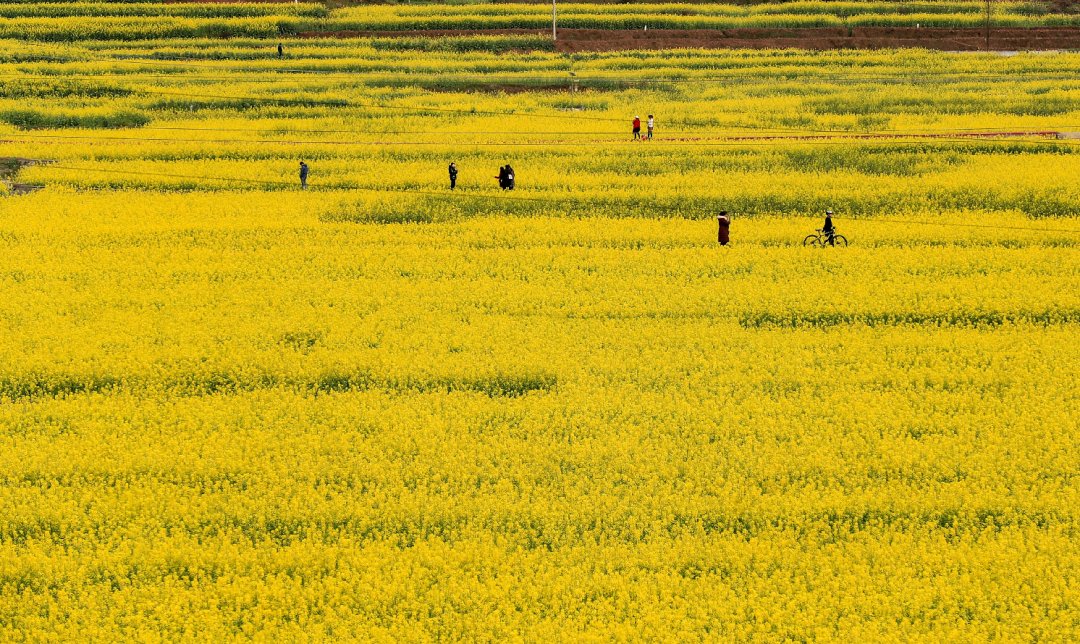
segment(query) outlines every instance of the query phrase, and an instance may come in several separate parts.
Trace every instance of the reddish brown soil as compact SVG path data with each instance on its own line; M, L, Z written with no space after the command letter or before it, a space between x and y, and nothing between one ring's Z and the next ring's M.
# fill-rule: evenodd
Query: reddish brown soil
M491 35L538 35L550 37L550 28L546 31L534 29L492 29L484 30L462 29L458 30L446 29L439 30L412 30L394 31L386 30L350 31L318 31L300 32L297 36L303 38L333 38L416 37L474 36Z
M709 48L766 48L845 49L920 48L943 50L975 51L987 48L985 31L978 29L920 29L901 28L815 29L662 30L603 32L596 30L583 30L561 37L556 46L563 51L605 51L626 49ZM1036 28L1032 29L991 29L989 48L993 50L1064 49L1080 48L1080 28Z
M242 4L251 2L254 0L164 0L163 4ZM292 0L256 0L260 3L278 3L282 4L295 2Z
M741 48L850 49L920 48L951 51L978 51L986 48L986 33L983 29L891 27L884 28L866 27L849 29L844 28L685 30L663 29L641 30L559 29L556 50L567 52L643 49L704 48L711 49ZM1046 27L1042 28L995 28L990 31L989 49L995 51L1080 49L1080 28ZM498 35L531 35L549 36L551 32L535 29L500 29L496 30L448 30L305 32L300 37L336 37L341 38L374 37Z
M1057 13L1071 13L1080 9L1080 0L1049 0L1044 3ZM329 6L357 6L387 4L393 3L397 0L322 0ZM560 0L560 4L572 5L581 3L596 4L627 4L628 0ZM550 5L550 0L496 0L493 4L504 2L519 4L535 4ZM734 0L733 4L748 5L764 4L772 0ZM682 4L709 4L716 0L679 0ZM206 0L179 0L177 1L198 2ZM271 0L275 1L292 1L290 0Z

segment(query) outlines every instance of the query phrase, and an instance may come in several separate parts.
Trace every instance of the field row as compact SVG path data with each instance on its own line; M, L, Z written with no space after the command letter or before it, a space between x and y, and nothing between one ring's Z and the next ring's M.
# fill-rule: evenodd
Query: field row
M279 37L309 32L518 29L526 30L551 28L551 12L541 4L472 4L370 5L332 10L316 3L212 3L71 3L16 3L0 8L0 38L15 38L39 41L74 41L107 39ZM559 11L559 26L572 29L746 29L898 27L953 28L981 27L985 22L985 3L969 0L942 2L825 2L813 1L744 5L722 4L568 4ZM1080 25L1080 17L1074 14L1051 12L1043 4L1028 2L996 2L991 20L996 27L1072 27Z
M994 143L980 151L971 146L956 152L957 160L946 166L921 165L917 150L860 151L858 158L865 168L837 168L827 150L790 148L780 151L750 151L741 162L727 163L728 150L695 154L695 162L671 167L680 153L679 146L643 151L635 167L618 167L621 152L638 149L608 144L607 152L584 163L579 157L583 145L565 144L563 152L505 146L514 152L469 154L443 146L422 146L431 156L422 159L408 145L380 146L384 152L345 154L321 146L293 145L290 154L262 155L268 146L245 149L234 145L237 154L252 154L252 159L201 160L197 149L154 162L135 159L113 142L112 158L23 168L18 180L52 189L97 189L178 192L287 192L301 189L295 176L297 161L304 158L314 169L309 181L312 190L330 192L334 202L318 201L323 222L441 222L496 215L564 217L588 216L709 219L721 208L743 215L807 217L832 209L847 217L897 217L954 212L980 213L988 225L1012 226L1026 220L1078 217L1076 185L1067 179L1076 164L1070 152L1032 153L1027 149L1000 155ZM494 177L503 160L513 160L519 187L513 194L499 193ZM460 190L447 192L446 163L458 162ZM910 164L891 172L876 170L891 161ZM79 147L51 150L51 154L79 154ZM1011 171L1016 178L1006 184L998 179ZM1045 170L1047 163L1057 163L1056 172Z
M467 390L498 394L587 385L588 362L560 364L550 354L579 330L585 340L609 325L710 324L735 338L770 330L935 328L940 329L1073 329L1080 321L1078 234L965 227L961 217L924 219L930 226L901 222L836 220L856 245L842 251L801 248L797 242L819 222L811 219L736 219L734 248L718 255L713 223L670 219L488 218L448 224L397 226L325 222L318 213L352 198L335 193L158 195L130 191L82 196L48 190L0 203L5 232L0 281L10 293L4 311L5 354L0 379L0 397L22 398L117 389L196 394L284 387L315 392L340 389ZM516 352L483 356L478 350L496 339ZM666 383L667 373L658 380L641 379L647 389ZM1057 223L1060 228L1080 229L1075 218ZM33 222L19 221L26 211L41 213ZM30 244L35 235L49 239L47 247ZM171 220L178 207L185 211L183 222ZM86 294L107 291L108 299Z
M310 41L295 44L297 61L278 62L262 42L248 41L213 45L170 41L155 53L171 58L197 51L209 61L156 60L135 44L99 43L92 47L40 46L21 53L8 46L0 72L13 78L0 89L0 156L52 162L22 168L16 181L58 190L221 191L298 191L297 164L310 163L312 191L355 192L316 214L325 222L439 222L479 216L577 216L711 218L720 207L740 214L817 216L828 207L846 216L902 216L963 211L998 214L995 223L1007 225L1023 219L1077 216L1076 141L1066 137L1080 129L1080 89L1074 57L1030 54L1007 57L933 54L929 52L715 52L590 54L571 58L540 51L509 60L499 53L473 51L447 59L437 51L377 49L372 42ZM630 118L656 114L656 138L644 143L630 140ZM520 178L514 194L499 194L493 175L512 162ZM445 167L453 160L460 167L459 191L449 195Z
M0 426L8 446L0 456L0 612L7 635L72 636L71 618L103 637L123 638L143 629L168 637L335 636L359 631L376 638L558 636L576 632L771 638L805 634L925 637L1036 637L1069 632L1077 578L1075 440L1080 250L1044 233L943 225L909 248L886 245L912 234L903 223L840 222L864 247L809 250L765 243L799 235L816 221L736 218L734 247L717 248L710 221L490 217L451 224L389 225L320 222L317 214L350 196L338 193L156 193L121 190L46 191L0 201L0 330L7 339L0 362ZM1023 311L1056 311L1069 319L1004 319Z
M1076 449L1080 419L1080 160L1080 59L1070 54L968 55L925 52L683 51L566 55L526 46L537 37L321 39L265 39L0 43L0 428L0 640L380 641L651 640L1055 641L1080 639ZM804 248L827 207L849 247ZM652 141L631 140L630 119L656 117ZM432 6L371 7L374 17L424 14ZM730 245L718 245L717 212L731 210ZM498 190L495 174L511 163L516 189ZM116 18L139 34L139 23L219 19ZM658 19L699 20L653 7Z

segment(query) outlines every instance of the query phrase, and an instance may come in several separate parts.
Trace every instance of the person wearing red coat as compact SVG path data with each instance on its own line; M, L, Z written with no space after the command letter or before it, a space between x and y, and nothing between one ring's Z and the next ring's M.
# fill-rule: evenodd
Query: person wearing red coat
M717 218L718 220L718 241L720 245L728 245L730 238L730 226L731 222L726 211L721 211Z
M641 130L641 122L639 117L635 116L632 123L633 127L633 136L634 140L640 140L641 136L640 134Z

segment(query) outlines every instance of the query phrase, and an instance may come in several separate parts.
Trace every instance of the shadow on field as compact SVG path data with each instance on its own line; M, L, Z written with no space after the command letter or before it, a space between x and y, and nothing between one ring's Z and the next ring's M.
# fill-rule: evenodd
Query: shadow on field
M284 376L268 373L250 375L223 371L199 373L180 373L158 379L108 374L34 373L9 375L0 379L0 400L12 401L62 397L70 395L101 393L144 392L183 396L200 396L220 394L233 394L272 389L285 389L311 395L365 391L379 391L404 394L466 392L478 393L493 397L515 397L536 391L551 391L557 387L557 379L554 375L542 373L465 376L381 376L365 371L330 371L308 376Z
M35 184L25 183L14 181L23 167L49 162L33 159L17 157L0 157L0 185L4 186L13 194L17 195L26 194L42 188L43 184Z

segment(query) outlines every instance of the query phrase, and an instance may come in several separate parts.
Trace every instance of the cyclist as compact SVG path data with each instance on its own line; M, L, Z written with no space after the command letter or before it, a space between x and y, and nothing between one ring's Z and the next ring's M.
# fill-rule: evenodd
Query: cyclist
M825 220L822 232L827 241L830 245L835 245L835 228L832 221L833 210L826 210L825 216Z

